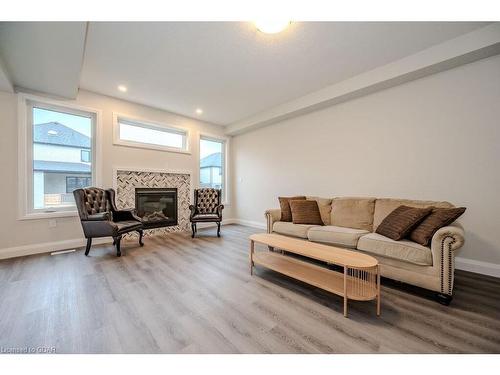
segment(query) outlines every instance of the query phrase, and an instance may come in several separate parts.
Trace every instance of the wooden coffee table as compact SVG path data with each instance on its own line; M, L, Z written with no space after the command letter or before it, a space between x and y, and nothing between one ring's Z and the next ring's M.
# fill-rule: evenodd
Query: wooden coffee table
M250 235L250 273L253 274L253 265L259 265L333 293L344 298L344 316L347 316L347 299L362 301L377 300L377 316L380 316L380 276L378 260L366 254L335 247L275 234L262 233ZM343 267L343 273L332 270L289 256L270 251L255 251L255 243L260 243L281 250Z

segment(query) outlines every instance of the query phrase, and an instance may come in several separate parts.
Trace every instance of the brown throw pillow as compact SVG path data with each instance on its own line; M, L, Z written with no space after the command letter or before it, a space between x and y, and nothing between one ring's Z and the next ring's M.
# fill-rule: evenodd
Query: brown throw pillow
M410 235L411 240L425 246L429 246L430 243L433 236L439 229L452 223L465 212L466 208L464 207L460 207L458 208L434 208L431 214L424 219L418 226L414 228Z
M321 216L318 204L316 201L306 200L289 200L290 205L292 214L292 219L294 224L324 225Z
M281 221L291 222L292 220L292 215L290 206L289 201L292 200L306 200L306 196L297 196L295 197L278 197L279 201L281 210Z
M376 230L377 233L398 241L406 237L416 225L417 225L427 216L432 212L432 207L428 208L416 208L402 205L391 212L381 223Z

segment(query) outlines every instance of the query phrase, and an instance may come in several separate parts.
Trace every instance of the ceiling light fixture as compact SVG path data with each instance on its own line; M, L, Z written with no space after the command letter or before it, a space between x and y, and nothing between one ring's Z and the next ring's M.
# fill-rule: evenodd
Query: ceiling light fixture
M262 19L264 20L255 21L254 23L257 29L263 33L272 34L278 33L282 31L287 27L289 26L291 22L290 20L278 19Z
M128 89L127 88L125 85L118 85L118 87L117 87L119 91L123 92L127 92Z
M195 112L199 115L203 114L203 110L201 108L197 108Z

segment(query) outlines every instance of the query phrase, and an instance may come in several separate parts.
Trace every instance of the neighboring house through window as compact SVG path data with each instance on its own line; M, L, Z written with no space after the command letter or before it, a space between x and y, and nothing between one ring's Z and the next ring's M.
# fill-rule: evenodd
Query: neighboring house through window
M95 119L94 114L50 105L28 101L28 117L31 121L29 138L32 144L31 148L32 152L28 152L32 164L31 183L31 195L29 207L29 212L38 212L74 210L73 190L83 187L92 185L93 178L92 157L93 148L92 135L94 131Z
M91 185L91 177L81 177L67 176L66 179L66 193L71 193L75 190L79 188L82 188L87 187Z
M81 152L81 162L85 162L89 163L91 160L91 152L90 150L82 149Z
M222 190L223 201L226 195L225 188L226 140L202 136L200 138L200 187L210 187Z

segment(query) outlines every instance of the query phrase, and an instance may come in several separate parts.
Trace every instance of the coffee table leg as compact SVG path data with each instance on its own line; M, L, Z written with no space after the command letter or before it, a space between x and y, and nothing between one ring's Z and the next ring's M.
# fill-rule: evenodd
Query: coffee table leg
M381 312L381 294L380 275L380 266L377 266L377 316L380 316Z
M250 275L253 275L253 265L254 265L253 261L254 245L254 241L252 240L250 240Z
M347 317L347 267L344 266L344 317Z

